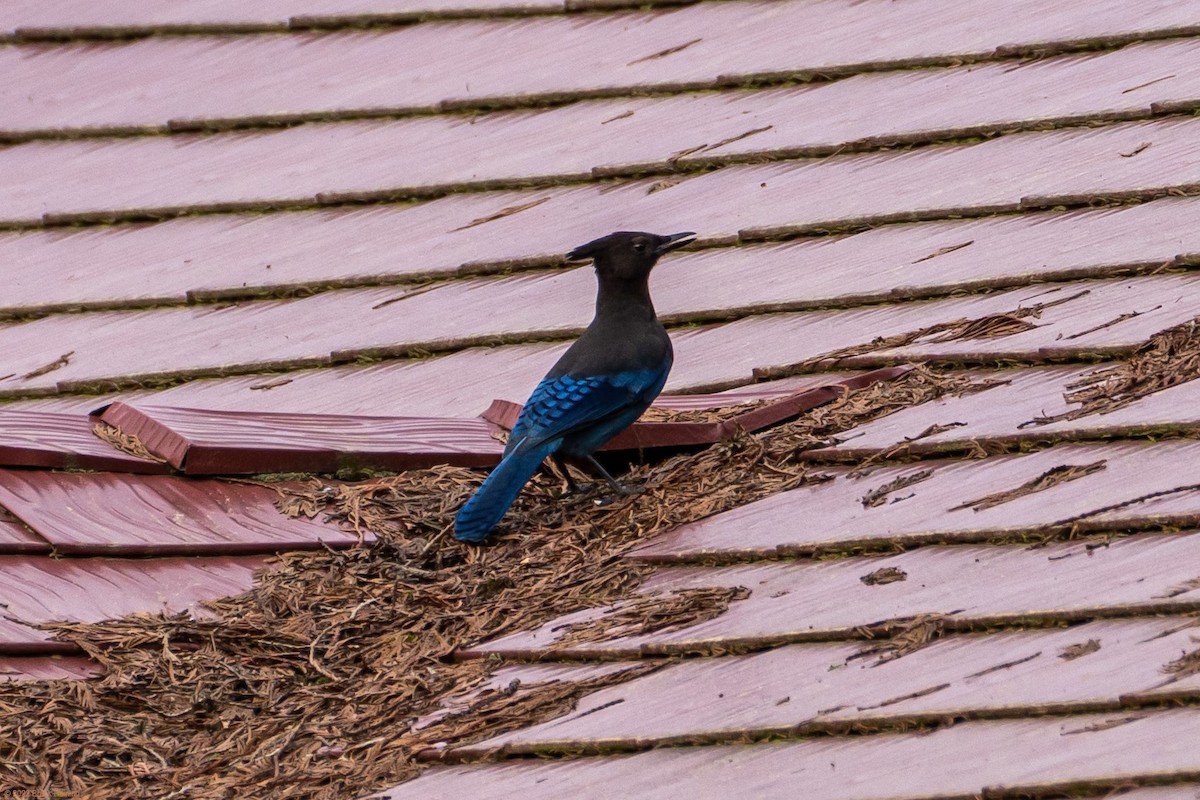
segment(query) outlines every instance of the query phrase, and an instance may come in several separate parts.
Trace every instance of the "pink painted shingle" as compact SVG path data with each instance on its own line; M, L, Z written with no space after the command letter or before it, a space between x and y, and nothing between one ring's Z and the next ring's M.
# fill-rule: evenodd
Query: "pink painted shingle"
M175 613L186 611L202 616L204 601L237 594L250 588L254 572L266 563L259 557L122 559L53 559L37 556L1 556L0 572L5 588L6 615L0 617L0 654L74 652L73 646L52 640L51 633L29 625L59 621L96 622L137 613Z
M93 430L95 421L82 414L59 414L0 409L0 467L63 468L101 470L150 474L168 472L167 468L160 463L128 454L117 449L98 437Z
M284 516L274 505L278 493L266 486L210 481L187 480L169 476L139 476L111 473L64 473L0 470L0 503L22 522L52 544L59 552L80 555L175 555L186 554L225 555L353 545L359 537L320 520Z
M371 417L355 415L279 414L219 411L117 403L107 408L100 419L126 434L135 436L152 452L189 475L305 472L332 473L345 466L385 470L405 470L447 464L459 466L491 466L499 461L504 446L495 435L496 429L480 418Z
M0 657L0 683L7 681L40 680L74 680L92 677L100 672L100 666L89 658L74 656L26 656L24 657Z

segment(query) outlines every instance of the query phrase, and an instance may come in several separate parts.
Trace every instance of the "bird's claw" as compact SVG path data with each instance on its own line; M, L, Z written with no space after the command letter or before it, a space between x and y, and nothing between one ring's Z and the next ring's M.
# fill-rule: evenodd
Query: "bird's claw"
M638 489L632 489L623 485L618 484L611 487L613 493L592 500L593 504L597 507L605 507L614 504L620 500L638 493Z

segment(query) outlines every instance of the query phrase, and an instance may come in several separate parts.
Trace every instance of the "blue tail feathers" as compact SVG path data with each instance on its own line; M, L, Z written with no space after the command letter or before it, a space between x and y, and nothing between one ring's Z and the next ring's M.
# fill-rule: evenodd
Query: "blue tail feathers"
M492 472L483 484L460 510L455 519L455 538L461 541L478 543L484 541L503 517L519 493L547 456L555 450L558 442L546 443L527 449L519 448L510 452Z

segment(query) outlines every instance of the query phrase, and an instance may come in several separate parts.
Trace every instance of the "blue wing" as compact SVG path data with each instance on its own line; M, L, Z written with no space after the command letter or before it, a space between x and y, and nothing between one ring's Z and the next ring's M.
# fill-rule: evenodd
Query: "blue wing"
M532 447L577 433L609 420L625 411L637 410L638 415L657 396L665 382L667 369L645 369L598 376L576 377L567 375L545 378L536 388L527 402L512 431L506 453L518 447Z
M460 540L478 542L485 540L506 512L521 489L547 456L556 452L577 456L588 454L635 420L662 390L671 365L669 357L661 368L625 371L609 375L577 377L567 375L543 379L529 399L512 431L502 462L456 515L455 536Z

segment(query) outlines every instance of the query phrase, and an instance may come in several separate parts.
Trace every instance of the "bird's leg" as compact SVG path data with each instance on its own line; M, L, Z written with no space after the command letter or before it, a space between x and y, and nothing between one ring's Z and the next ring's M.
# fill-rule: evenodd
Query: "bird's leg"
M553 462L565 479L569 492L573 494L579 493L581 489L572 476L567 465L561 455L554 453L551 457Z
M633 492L619 482L596 460L594 456L589 454L585 458L590 464L606 481L615 493L619 495L627 495Z

